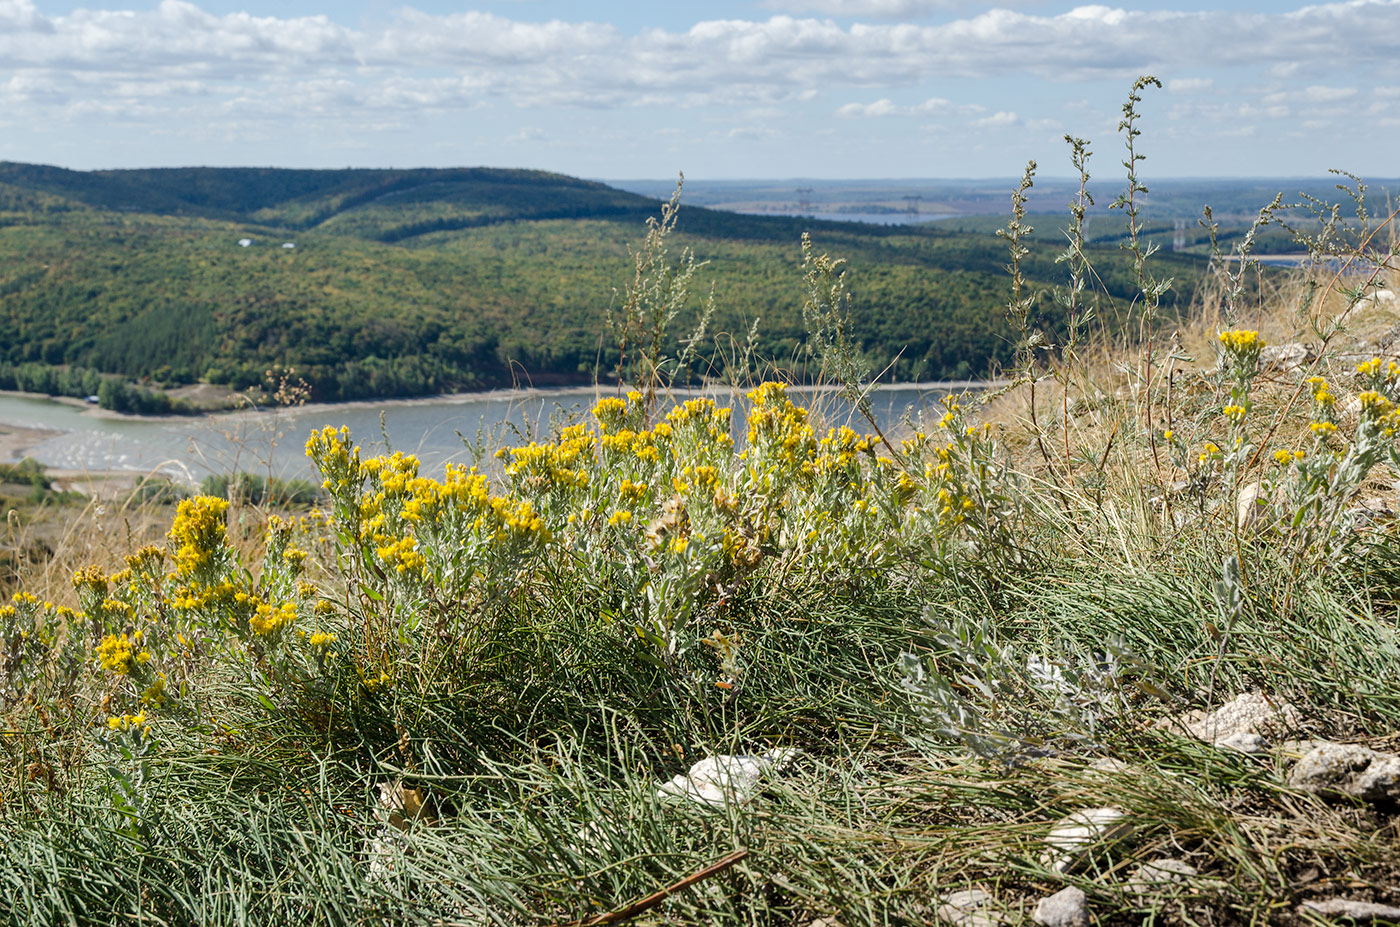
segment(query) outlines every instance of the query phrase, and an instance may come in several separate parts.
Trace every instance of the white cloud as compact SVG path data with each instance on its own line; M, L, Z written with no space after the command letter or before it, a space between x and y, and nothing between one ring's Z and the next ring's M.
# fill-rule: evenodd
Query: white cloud
M1166 89L1171 93L1197 93L1212 89L1214 85L1214 80L1210 78L1177 78L1166 81Z
M843 118L898 116L918 116L952 114L968 114L982 112L986 109L978 104L956 104L944 98L934 97L917 104L906 106L897 105L887 98L882 98L870 103L849 103L837 108L836 116Z
M1306 87L1303 94L1308 101L1315 102L1333 102L1348 99L1357 95L1357 90L1353 87L1332 87L1316 85Z
M973 0L762 0L761 7L796 14L814 14L845 18L861 18L891 20L914 19L936 13L983 6ZM996 5L1001 8L1031 6L1044 2L1044 0L1003 0Z
M902 112L907 113L908 109L897 106L886 97L867 104L851 103L843 105L836 111L836 115L843 118L866 117L878 117L896 115Z
M1007 111L999 111L992 115L976 120L974 124L980 127L994 128L1019 126L1023 122L1015 112Z
M556 20L542 23L518 22L478 11L436 17L407 8L381 37L362 36L357 44L368 60L392 65L414 60L478 64L527 65L607 53L623 43L623 38L613 26L588 22L568 23Z
M955 0L765 0L762 6L794 13L814 13L831 16L885 19L911 18L959 5Z
M777 138L780 134L775 130L768 127L751 126L733 127L727 132L725 137L729 140L748 141L763 141Z
M100 110L108 120L145 119L216 110L251 119L305 111L366 125L498 102L517 107L779 107L841 92L873 102L849 102L834 111L846 118L986 114L985 109L935 96L915 104L898 103L901 94L942 82L998 76L1061 83L1130 80L1142 71L1189 74L1228 66L1250 70L1287 96L1312 104L1344 104L1357 94L1357 77L1337 78L1336 61L1392 86L1400 81L1400 0L1340 0L1283 13L1140 11L1090 4L1054 16L999 8L939 24L837 21L777 15L762 21L709 20L682 30L650 29L634 35L599 22L525 22L478 11L438 15L404 9L382 29L354 29L322 16L287 18L210 14L187 0L162 0L154 9L77 11L45 17L31 0L0 0L0 99L15 109L7 118L71 119ZM772 0L773 7L832 16L899 18L942 7L942 0ZM1168 89L1184 98L1216 87L1211 77L1170 79ZM981 120L986 126L1013 125L1008 96L1001 111ZM1284 75L1307 87L1289 90Z
M39 13L34 3L29 0L0 0L0 30L31 31L43 32L51 31L53 27L51 21Z

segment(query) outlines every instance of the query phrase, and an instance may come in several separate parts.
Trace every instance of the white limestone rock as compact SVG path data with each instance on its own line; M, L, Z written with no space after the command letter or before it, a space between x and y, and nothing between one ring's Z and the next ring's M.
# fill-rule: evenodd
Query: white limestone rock
M993 906L993 897L988 893L980 889L969 889L952 892L943 896L936 912L936 923L951 925L955 927L997 927L1003 920L1002 914Z
M1170 896L1199 877L1198 871L1188 863L1174 858L1159 858L1139 865L1125 882L1125 888L1136 896L1144 907L1154 907L1154 900L1162 896Z
M1259 690L1242 694L1211 712L1194 711L1157 723L1160 728L1185 733L1202 741L1222 748L1248 753L1263 752L1269 738L1276 738L1295 730L1301 725L1301 718L1295 709L1285 702L1271 699Z
M1238 731L1215 742L1218 747L1246 754L1261 754L1267 751L1267 741L1257 733Z
M1072 886L1040 900L1033 914L1034 922L1045 927L1087 927L1089 920L1086 894L1080 889Z
M1129 884L1143 887L1181 883L1198 876L1198 871L1186 862L1172 858L1160 858L1141 864L1128 879Z
M1310 348L1304 343L1296 342L1276 345L1267 345L1261 350L1259 363L1261 371L1272 371L1285 373L1297 370L1312 360L1314 356Z
M1298 913L1310 912L1333 918L1346 918L1357 922L1384 921L1389 922L1400 921L1400 907L1369 902L1340 898L1333 898L1320 901L1314 900L1304 901L1299 907Z
M1269 499L1265 499L1260 482L1253 482L1244 487L1239 493L1237 503L1237 526L1242 530L1251 531L1259 527L1268 510Z
M706 758L694 763L687 773L678 775L660 786L657 793L661 798L687 800L710 806L723 806L727 804L742 804L751 800L762 790L765 778L783 769L793 761L800 752L797 748L778 748L758 755L718 755Z
M1315 747L1300 759L1289 773L1288 782L1291 786L1328 798L1352 797L1375 804L1392 805L1400 804L1400 755L1377 751L1358 745L1323 743Z
M1064 818L1053 826L1044 841L1050 849L1041 857L1041 863L1058 872L1067 872L1080 862L1090 849L1119 841L1132 832L1132 826L1123 810L1109 807L1082 810Z

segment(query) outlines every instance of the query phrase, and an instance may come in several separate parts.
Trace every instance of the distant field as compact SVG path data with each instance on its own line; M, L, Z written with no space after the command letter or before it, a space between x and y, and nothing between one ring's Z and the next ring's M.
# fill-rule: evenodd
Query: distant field
M956 180L923 179L859 180L687 180L687 198L691 203L712 208L764 214L881 213L900 216L913 212L927 216L987 217L987 223L953 224L944 227L993 231L1007 214L1010 191L1018 185L1017 177ZM1235 224L1249 221L1279 193L1286 204L1298 202L1305 196L1334 202L1338 195L1334 178L1267 178L1263 179L1179 179L1149 180L1143 208L1146 219L1173 227L1176 220L1186 219L1193 230L1204 205L1210 205L1217 219ZM1066 204L1077 194L1078 182L1054 176L1038 178L1028 194L1027 211L1033 214L1065 215ZM1112 175L1095 176L1089 190L1097 204L1089 210L1090 217L1109 218L1109 205L1123 186L1116 169ZM675 182L667 180L608 180L611 186L645 196L660 197L667 195ZM1400 192L1400 179L1366 178L1374 203L1383 203L1387 195ZM1118 231L1122 225L1115 217L1109 223Z

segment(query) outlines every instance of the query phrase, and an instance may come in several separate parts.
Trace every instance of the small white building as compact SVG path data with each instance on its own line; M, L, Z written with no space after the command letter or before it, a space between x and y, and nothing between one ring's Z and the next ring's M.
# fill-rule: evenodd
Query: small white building
M284 242L281 247L284 249L291 250L296 248L296 242Z
M245 248L250 247L254 242L254 240L250 238L243 238L238 240L238 245Z

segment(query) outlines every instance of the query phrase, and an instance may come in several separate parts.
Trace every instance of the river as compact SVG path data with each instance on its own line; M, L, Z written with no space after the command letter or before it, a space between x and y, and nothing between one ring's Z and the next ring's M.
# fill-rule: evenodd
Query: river
M113 470L163 474L181 482L196 483L208 474L247 471L291 478L312 476L312 469L303 452L309 431L327 425L348 426L357 442L376 452L388 447L418 455L425 474L440 474L447 462L473 462L473 445L488 455L502 445L522 443L549 432L551 423L583 417L602 393L591 388L478 393L410 400L319 405L271 411L230 412L201 417L142 418L116 417L57 401L0 394L0 424L52 432L26 445L23 453L52 468L93 471ZM883 387L872 396L872 408L883 430L898 429L907 415L916 418L952 390L985 387L978 383L926 383ZM795 386L789 391L795 402L816 409L815 418L827 426L849 423L858 430L866 430L834 390ZM721 404L734 405L732 393L725 390L706 392Z

